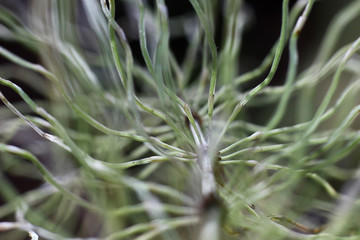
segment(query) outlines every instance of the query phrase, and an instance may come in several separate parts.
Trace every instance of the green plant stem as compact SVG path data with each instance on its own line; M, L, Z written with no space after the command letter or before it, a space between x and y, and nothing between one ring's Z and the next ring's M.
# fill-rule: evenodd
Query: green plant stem
M273 129L280 121L283 117L285 113L286 108L288 104L290 96L292 92L292 87L296 77L298 62L298 57L297 44L300 33L309 15L315 0L309 0L303 13L299 18L295 26L290 39L289 48L289 52L290 57L288 70L286 78L286 81L284 89L284 93L281 98L280 102L277 108L275 113L270 121L267 125L267 129Z
M236 106L227 121L220 134L218 139L222 139L229 127L239 113L248 102L264 88L270 83L276 71L279 64L280 60L285 44L287 36L288 26L288 0L283 0L282 12L283 10L281 31L279 43L277 47L273 63L271 67L270 71L268 75L263 82L254 88L245 96L242 99Z
M194 8L199 18L204 30L205 34L209 47L212 57L211 77L210 82L208 101L208 111L209 123L211 127L211 125L213 112L216 81L218 68L216 46L213 37L213 32L212 32L205 15L198 2L198 0L190 0L190 2Z

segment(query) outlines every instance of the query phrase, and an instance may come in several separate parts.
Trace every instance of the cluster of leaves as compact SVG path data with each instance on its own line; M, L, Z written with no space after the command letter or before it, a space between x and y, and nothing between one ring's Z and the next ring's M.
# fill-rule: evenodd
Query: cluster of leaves
M0 45L0 55L6 60L0 68L1 100L4 104L0 109L0 196L4 202L0 208L0 236L11 239L20 238L30 232L31 239L108 239L270 239L308 238L315 239L357 239L359 235L359 185L357 156L360 136L356 128L356 119L360 111L359 98L359 58L360 38L342 46L338 44L339 36L360 14L360 1L354 1L339 12L331 24L313 61L299 73L298 40L313 8L314 0L299 0L289 8L289 0L283 0L280 36L259 67L239 75L241 41L247 14L242 1L189 0L194 10L192 15L169 18L164 0L156 0L153 5L141 0L116 2L128 13L121 21L115 21L115 0L84 1L25 1L0 8L0 35L3 43L15 43L39 59L35 62ZM180 62L170 48L171 34L181 35L188 40L185 58ZM282 86L270 86L286 47L289 53L287 73ZM222 9L223 39L217 46L214 39L218 9ZM29 180L42 183L22 194L12 181L13 177L22 179L21 186ZM265 124L254 123L247 118L249 110L258 111ZM137 39L142 58L135 57L131 37ZM21 101L9 102L9 88ZM322 222L310 221L309 214L318 219L327 218ZM138 23L136 35L130 29L134 22ZM263 77L262 81L256 86L256 80ZM28 90L39 95L29 95Z

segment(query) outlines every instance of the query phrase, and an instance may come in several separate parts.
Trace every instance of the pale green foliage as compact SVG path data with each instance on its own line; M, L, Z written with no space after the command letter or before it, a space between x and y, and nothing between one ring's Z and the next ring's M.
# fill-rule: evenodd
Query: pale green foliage
M164 0L157 0L154 9L143 0L119 1L128 14L122 21L115 21L115 0L43 1L34 0L14 8L0 8L0 36L3 42L16 43L40 59L37 64L0 45L0 55L8 61L0 66L1 91L11 89L22 101L13 103L8 100L8 91L0 94L3 104L0 109L0 197L5 202L0 208L0 235L9 240L28 235L34 239L142 239L325 239L358 239L360 235L358 161L360 136L356 120L360 111L359 98L359 59L360 37L345 45L339 43L340 34L360 15L360 1L354 1L339 12L330 24L318 51L300 73L298 42L316 1L298 0L289 10L289 0L283 0L281 31L279 38L259 67L243 74L239 73L243 31L247 20L245 6L241 0L189 0L194 9L193 15L169 18ZM183 62L179 62L170 48L171 34L179 34L188 38L188 47ZM282 86L270 86L286 47L289 51L288 70ZM8 176L40 181L45 184L20 194ZM223 10L223 38L218 47L214 41L216 21L215 11ZM306 214L324 212L328 219L326 225L304 221ZM21 134L32 136L31 143L14 144L12 139ZM135 57L129 38L138 39L142 58ZM251 122L248 117L251 109L257 111L264 124ZM40 100L28 95L19 85L39 93L44 97ZM258 85L253 81L264 76ZM124 28L133 36L125 36ZM244 91L245 84L253 88Z

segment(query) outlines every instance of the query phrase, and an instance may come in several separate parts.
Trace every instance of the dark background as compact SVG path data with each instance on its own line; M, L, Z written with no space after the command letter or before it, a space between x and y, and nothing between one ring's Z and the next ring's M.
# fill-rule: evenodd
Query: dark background
M257 67L268 53L280 34L281 22L282 1L278 0L272 1L248 0L244 2L244 6L250 17L249 21L244 32L240 54L240 73L246 72ZM327 27L338 10L353 0L320 0L315 2L313 9L300 37L299 44L300 66L300 71L310 62L314 56L314 52L319 45ZM194 14L194 10L188 0L165 0L170 18L185 15ZM0 45L18 55L33 62L40 62L39 57L17 43L4 41L0 37ZM178 60L182 61L188 43L185 38L180 37L170 38L170 45ZM271 84L278 85L283 83L283 79L286 73L288 54L286 47L278 70ZM219 1L218 21L215 39L217 46L221 45L222 21L221 1ZM17 6L26 7L29 0L21 0L17 1L9 0L0 0L0 6L11 7ZM143 63L138 40L130 38L130 43L136 59L141 63ZM119 22L127 13L120 0L116 0L116 17ZM353 40L357 36L357 32L353 33L347 32L342 38L339 45L345 44ZM17 101L21 99L12 93L6 88L0 86L0 90L4 92L10 101ZM22 86L26 90L28 94L36 98L44 98L26 86ZM0 56L0 64L9 62ZM154 6L154 0L146 1L150 5ZM290 0L290 8L296 1ZM121 26L126 30L126 26Z

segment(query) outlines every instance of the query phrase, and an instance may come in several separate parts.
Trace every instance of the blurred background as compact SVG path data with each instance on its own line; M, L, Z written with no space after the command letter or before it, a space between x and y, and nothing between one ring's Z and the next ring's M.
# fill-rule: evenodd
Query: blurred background
M238 74L244 73L259 66L280 35L282 1L277 0L273 1L249 0L243 2L243 11L246 21L243 34L239 59ZM340 10L355 0L318 0L315 4L307 23L304 28L299 40L299 72L305 69L312 63L329 24ZM2 120L14 117L12 113L3 108L0 117L0 142L5 142L32 151L36 149L47 149L49 144L40 137L29 128L20 129L11 139L5 139L6 125L2 124ZM137 23L132 9L122 1L116 0L116 20L124 30L133 52L135 61L144 65L137 34ZM40 84L36 87L27 85L24 81L19 80L25 74L33 74L29 71L11 73L6 71L11 71L11 67L5 71L1 70L5 66L13 64L0 56L0 75L7 78L19 85L34 100L45 100L48 96L43 95L47 84ZM0 22L0 46L34 63L42 63L43 59L36 53L25 47L18 41L12 38L3 26L4 22ZM188 0L164 0L168 8L168 13L172 24L177 25L178 22L188 21L190 26L195 13ZM40 177L31 179L22 177L21 173L17 174L16 171L6 172L0 171L0 181L7 181L16 188L19 194L24 193L41 185L43 181ZM179 62L183 61L185 51L188 46L188 41L179 28L175 27L173 32L170 24L170 46ZM0 0L0 7L12 10L26 26L29 5L33 4L31 0ZM360 34L360 29L358 25L360 21L360 15L346 29L342 34L334 50L355 40ZM272 111L274 106L263 106L259 107L250 107L247 112L247 120L257 124L264 124L266 119L262 116ZM222 1L218 1L218 11L214 13L217 19L215 34L215 42L219 47L223 41L223 24L224 14ZM283 84L288 65L288 51L286 47L278 70L271 84L275 86ZM13 103L17 103L22 100L8 88L0 85L0 91ZM35 153L40 160L47 162L51 157L51 152L44 150ZM254 87L264 79L266 74L244 86L244 91ZM77 6L76 13L80 16L84 13L82 1L76 0ZM344 182L332 182L340 190L343 186ZM356 166L357 162L350 161L349 167ZM154 6L154 1L146 1L150 6ZM2 196L0 196L0 205L4 203ZM2 167L1 154L0 155L0 168ZM290 1L291 7L296 1ZM290 118L289 123L293 122ZM79 24L88 24L79 22Z

